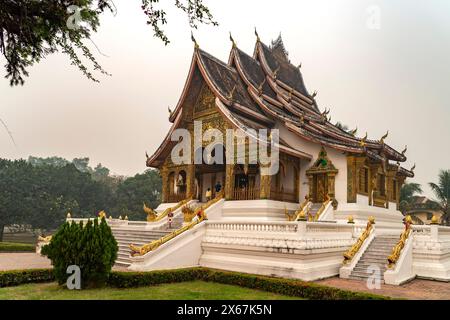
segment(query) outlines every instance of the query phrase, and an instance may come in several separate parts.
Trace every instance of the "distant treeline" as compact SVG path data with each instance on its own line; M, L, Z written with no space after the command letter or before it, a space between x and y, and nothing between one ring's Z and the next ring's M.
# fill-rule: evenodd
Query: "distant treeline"
M28 228L49 230L58 227L64 220L69 211L73 217L94 217L100 210L105 210L108 216L118 217L127 215L129 219L138 220L145 220L145 214L142 209L143 203L154 208L159 204L161 191L161 179L157 170L148 170L133 177L127 177L111 175L110 170L99 164L94 168L89 167L89 158L76 158L71 161L58 157L43 158L29 157L28 160L13 160L0 159L0 242L2 238L5 225L12 228Z

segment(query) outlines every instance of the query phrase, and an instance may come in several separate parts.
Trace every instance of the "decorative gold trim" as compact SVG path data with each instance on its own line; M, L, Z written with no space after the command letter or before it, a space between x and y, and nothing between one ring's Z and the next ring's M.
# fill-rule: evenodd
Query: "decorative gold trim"
M344 259L343 263L346 264L351 261L356 254L358 252L365 241L369 236L372 230L375 223L375 219L371 215L365 229L357 241L344 255Z
M405 217L405 229L400 236L400 238L397 244L393 249L391 255L387 258L388 262L388 268L393 268L397 262L405 245L408 238L411 232L412 219L409 215Z
M154 250L163 244L169 241L177 236L182 233L190 229L199 223L207 219L205 212L209 207L223 198L223 193L219 193L217 197L211 200L203 206L200 207L195 210L195 214L200 218L198 220L192 221L188 224L184 226L169 234L168 234L161 238L153 241L145 245L139 247L132 244L128 245L131 250L131 256L142 256L149 252ZM188 200L184 200L176 206L179 207L182 202ZM169 208L175 210L177 209Z

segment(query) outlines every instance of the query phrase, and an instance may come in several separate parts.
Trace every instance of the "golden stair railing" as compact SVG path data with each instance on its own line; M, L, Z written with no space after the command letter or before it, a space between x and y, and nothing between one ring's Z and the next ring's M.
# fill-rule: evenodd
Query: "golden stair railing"
M216 197L205 204L196 209L194 217L197 215L198 219L191 221L187 224L176 230L168 234L161 238L139 247L132 244L128 245L131 250L131 256L142 256L149 252L154 250L163 244L171 240L180 234L190 229L199 223L207 219L205 212L209 207L217 202L223 198L223 191L216 196Z
M393 268L397 262L405 245L408 238L411 232L412 219L409 215L405 217L405 229L400 236L400 238L398 242L394 247L390 256L387 258L388 262L388 268Z
M314 216L309 216L311 220L309 221L318 221L318 220L320 216L325 210L328 205L332 200L329 197L327 200L322 203L322 205Z
M285 210L285 214L288 219L288 221L296 221L306 216L306 214L307 208L310 202L309 198L307 196L304 201L301 203L299 208L293 215L289 215L286 209Z
M147 215L147 221L150 222L155 222L159 221L168 215L169 213L174 211L186 204L191 200L192 200L192 196L179 202L174 206L166 209L160 214L159 215L152 209L148 207L147 207L145 203L143 205L143 209L144 211Z
M343 263L346 264L351 261L356 254L358 252L365 241L369 236L372 230L375 223L375 218L371 216L367 224L365 229L358 239L356 243L345 253L344 254L344 259Z

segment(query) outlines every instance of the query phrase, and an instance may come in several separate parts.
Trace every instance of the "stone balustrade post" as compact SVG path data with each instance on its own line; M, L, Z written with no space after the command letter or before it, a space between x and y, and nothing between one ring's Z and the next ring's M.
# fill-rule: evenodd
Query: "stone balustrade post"
M299 236L300 237L304 237L306 236L307 228L307 221L305 220L303 221L297 221L297 233Z
M430 231L431 239L434 241L438 241L439 236L438 231L439 225L433 224L435 225L430 225Z

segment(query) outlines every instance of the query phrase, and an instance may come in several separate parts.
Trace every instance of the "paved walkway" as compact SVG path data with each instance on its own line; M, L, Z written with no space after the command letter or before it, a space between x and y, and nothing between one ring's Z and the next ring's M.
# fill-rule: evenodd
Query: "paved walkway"
M328 286L349 290L365 292L399 298L422 300L437 299L450 300L450 283L417 279L400 286L387 285L383 284L380 289L368 289L365 281L342 279L334 277L318 281L316 283ZM9 270L45 268L51 268L51 264L48 259L35 253L0 253L0 271ZM113 269L119 271L127 271L127 269L120 267L114 267Z
M13 270L33 269L48 268L52 268L50 260L38 254L34 253L0 253L0 271ZM112 270L119 271L129 271L125 267L121 267L115 266Z
M343 279L336 277L335 277L317 281L316 283L328 286L344 289L388 296L395 298L399 298L419 300L450 300L450 282L445 282L434 281L428 280L416 279L400 286L382 284L380 289L368 289L365 281Z
M29 269L50 268L51 266L50 260L35 253L0 253L0 271L11 270Z

